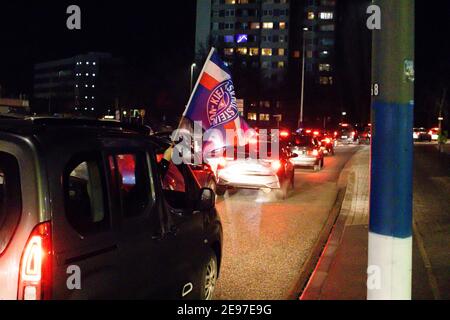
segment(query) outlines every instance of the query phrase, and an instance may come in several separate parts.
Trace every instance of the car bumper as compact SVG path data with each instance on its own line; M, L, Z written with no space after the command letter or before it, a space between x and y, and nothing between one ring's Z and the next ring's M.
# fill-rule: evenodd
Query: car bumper
M317 157L311 156L305 156L299 155L299 156L295 158L291 158L291 163L296 166L313 166L317 164L318 164L319 161Z
M219 173L217 185L222 186L238 188L251 189L263 189L261 188L280 189L280 183L279 179L277 175L269 175L247 174L243 174L223 173L225 174Z

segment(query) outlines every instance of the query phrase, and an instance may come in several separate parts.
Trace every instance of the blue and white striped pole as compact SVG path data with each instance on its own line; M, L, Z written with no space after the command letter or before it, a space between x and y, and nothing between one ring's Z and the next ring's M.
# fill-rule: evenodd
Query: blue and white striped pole
M406 300L411 299L412 265L412 187L413 165L413 142L412 138L414 95L414 0L377 0L372 2L381 9L381 29L373 31L372 77L373 78L374 94L372 105L372 131L371 184L367 291L368 300Z

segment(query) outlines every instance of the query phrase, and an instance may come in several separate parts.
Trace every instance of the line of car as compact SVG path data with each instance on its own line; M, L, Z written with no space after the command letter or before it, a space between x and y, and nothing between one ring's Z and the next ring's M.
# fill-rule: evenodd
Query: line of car
M215 205L214 190L200 186L191 168L185 164L175 165L157 157L161 144L157 137L152 137L118 123L93 120L42 118L0 119L0 299L18 299L29 300L54 299L211 299L220 270L222 251L222 227Z

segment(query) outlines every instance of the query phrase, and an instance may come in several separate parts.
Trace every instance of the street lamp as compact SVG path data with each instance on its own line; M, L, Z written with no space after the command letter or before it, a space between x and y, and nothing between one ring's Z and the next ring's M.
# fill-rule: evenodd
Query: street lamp
M193 76L194 70L196 67L196 63L192 63L190 69L190 92L192 92L193 88Z
M302 55L302 69L301 88L301 94L300 109L300 113L299 117L298 126L300 129L303 124L304 101L304 90L305 70L305 31L306 31L310 30L304 26L303 30L303 34Z

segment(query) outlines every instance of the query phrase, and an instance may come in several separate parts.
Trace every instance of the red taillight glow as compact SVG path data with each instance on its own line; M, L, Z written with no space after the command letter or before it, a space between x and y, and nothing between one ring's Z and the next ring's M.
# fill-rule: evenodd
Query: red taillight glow
M331 140L330 138L327 138L323 140L326 142L324 143L328 144L332 141Z
M313 134L314 136L318 136L319 135L319 131L314 131Z
M433 131L431 130L427 133L430 135L434 134L433 133Z
M19 272L18 299L29 300L51 299L51 282L52 260L52 251L51 228L50 222L45 222L36 226L32 232L27 242L22 255Z
M227 163L227 160L226 159L222 157L221 159L220 157L218 164L218 168L221 169L225 167Z
M306 130L306 134L307 132L308 134L312 132L312 130Z
M312 152L313 157L314 156L318 156L319 154L318 150L316 149L315 148Z
M280 134L280 136L285 138L289 136L289 132L287 131L281 131Z
M281 162L278 160L276 160L272 162L271 165L272 169L276 171L278 171L281 167Z

